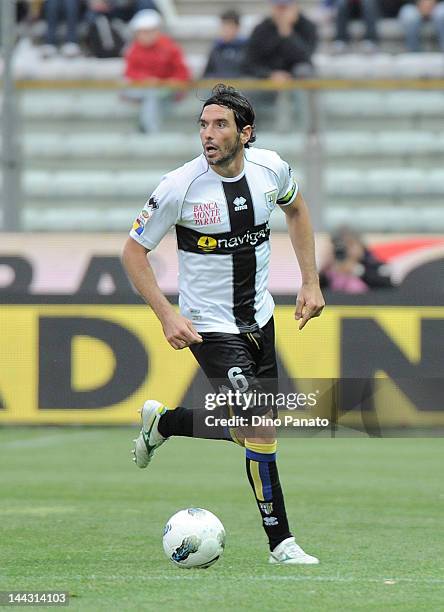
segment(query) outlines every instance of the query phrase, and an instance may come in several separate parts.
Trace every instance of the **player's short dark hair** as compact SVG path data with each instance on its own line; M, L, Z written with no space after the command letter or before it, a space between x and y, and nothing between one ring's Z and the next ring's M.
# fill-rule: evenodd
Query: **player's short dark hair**
M256 139L255 127L255 113L253 107L247 98L240 92L234 88L219 82L212 90L211 95L203 104L202 111L205 107L213 104L226 107L233 111L238 133L245 127L252 126L252 133L250 139L244 146L248 148L250 144L254 143Z
M232 9L228 10L225 10L225 11L221 13L220 18L221 21L227 21L235 23L238 27L240 24L240 14L235 10L230 10Z

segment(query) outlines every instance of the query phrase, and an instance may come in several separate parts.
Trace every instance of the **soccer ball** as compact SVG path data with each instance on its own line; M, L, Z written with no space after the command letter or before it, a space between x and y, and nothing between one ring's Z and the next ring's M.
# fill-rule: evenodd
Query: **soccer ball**
M170 518L164 528L163 541L163 546L166 556L176 565L183 568L208 568L217 561L223 552L225 544L225 530L220 520L212 513L207 510L199 508L188 508L178 512Z

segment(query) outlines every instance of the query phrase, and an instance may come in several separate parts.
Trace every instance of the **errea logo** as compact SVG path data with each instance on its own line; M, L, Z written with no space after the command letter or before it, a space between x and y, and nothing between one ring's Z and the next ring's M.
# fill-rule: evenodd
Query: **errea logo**
M246 203L246 199L243 197L237 197L232 201L235 206L234 210L237 212L248 208Z

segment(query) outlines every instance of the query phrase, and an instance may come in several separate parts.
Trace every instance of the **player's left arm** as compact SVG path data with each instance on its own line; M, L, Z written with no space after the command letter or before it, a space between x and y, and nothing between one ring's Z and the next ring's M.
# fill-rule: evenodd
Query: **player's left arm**
M298 293L296 304L295 319L300 320L299 329L302 329L311 318L320 316L325 304L324 298L320 289L315 257L315 248L313 231L307 206L299 190L292 203L280 207L285 212L289 235L300 267L302 278L302 285Z

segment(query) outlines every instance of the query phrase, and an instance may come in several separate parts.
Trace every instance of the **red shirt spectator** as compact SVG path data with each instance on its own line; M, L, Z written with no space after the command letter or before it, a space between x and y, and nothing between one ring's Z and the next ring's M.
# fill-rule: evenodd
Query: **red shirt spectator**
M131 81L156 80L174 80L187 81L192 77L186 64L182 50L172 39L160 31L161 19L156 11L147 9L136 14L131 23L134 33L134 39L125 55L126 64L125 69L125 77Z
M146 46L135 40L128 49L125 55L126 62L125 75L129 80L137 81L141 81L153 78L162 80L167 79L172 79L186 81L191 78L190 72L185 63L184 57L181 49L174 41L164 34L159 34L156 40L151 45Z

